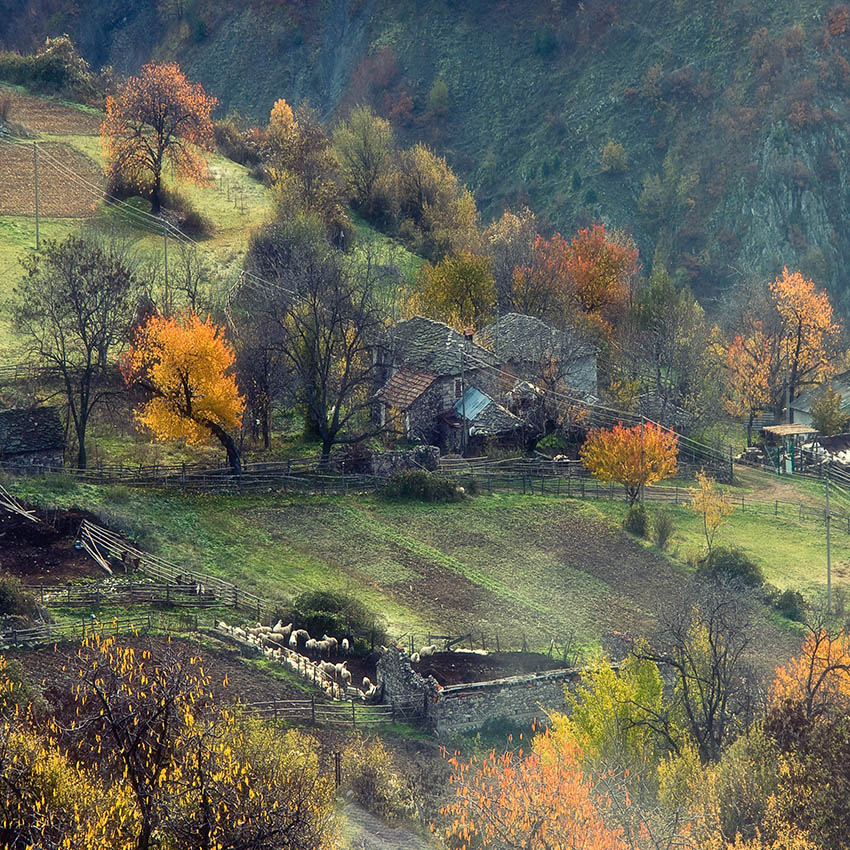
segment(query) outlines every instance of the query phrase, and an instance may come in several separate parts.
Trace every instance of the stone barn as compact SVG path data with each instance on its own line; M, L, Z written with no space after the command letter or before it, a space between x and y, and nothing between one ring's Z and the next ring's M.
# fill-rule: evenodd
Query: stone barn
M39 466L62 467L64 458L65 432L59 410L54 407L35 407L33 408L0 410L0 467L8 471L25 471Z

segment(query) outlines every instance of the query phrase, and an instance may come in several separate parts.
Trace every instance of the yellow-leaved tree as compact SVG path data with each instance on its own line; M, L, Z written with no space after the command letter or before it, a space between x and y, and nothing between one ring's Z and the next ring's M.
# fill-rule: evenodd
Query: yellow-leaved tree
M691 489L690 508L702 516L707 552L711 552L715 535L718 529L731 514L733 510L733 505L729 494L717 488L715 479L706 475L706 471L702 470L696 474L697 487Z
M580 453L581 460L593 476L604 483L617 482L625 488L630 506L634 504L642 488L674 475L677 470L678 439L675 433L668 431L653 423L628 427L621 423L610 429L594 429L590 431Z
M136 420L159 440L182 440L194 445L216 439L224 446L232 472L241 473L240 452L230 431L240 428L244 402L231 371L235 360L234 351L225 338L224 330L208 319L204 321L191 311L176 317L153 316L137 330L133 344L122 364L122 372L128 385L135 385L147 390L151 397L135 411Z

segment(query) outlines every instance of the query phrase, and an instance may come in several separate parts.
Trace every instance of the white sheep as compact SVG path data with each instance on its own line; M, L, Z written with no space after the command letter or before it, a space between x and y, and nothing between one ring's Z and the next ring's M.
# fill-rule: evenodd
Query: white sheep
M306 641L305 648L307 652L315 652L320 642L313 638L311 638Z
M341 642L341 650L344 654L348 654L350 647L348 638L343 638Z
M330 653L330 641L322 639L324 640L317 641L317 647L319 654L323 657L327 657Z
M367 691L371 688L372 684L371 680L369 678L364 676L362 680L362 690Z
M297 648L298 642L296 633L292 633L290 637L288 642L290 647L293 649Z
M324 634L322 640L328 642L330 647L330 651L336 654L338 647L338 642L336 638Z
M339 674L339 678L344 685L348 685L351 681L351 673L348 669L343 669Z
M410 661L413 663L419 663L421 659L420 658L420 653L416 652L414 652L410 657Z
M437 650L437 646L433 644L421 647L419 654L421 658L425 658L433 655Z

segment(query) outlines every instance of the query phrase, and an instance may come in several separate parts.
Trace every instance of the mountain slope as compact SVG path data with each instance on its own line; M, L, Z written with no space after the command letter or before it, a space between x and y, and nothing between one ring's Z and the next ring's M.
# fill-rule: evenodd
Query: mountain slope
M845 157L850 141L845 127L850 93L850 20L843 5L805 0L761 4L751 0L586 0L472 1L448 0L254 0L242 3L201 0L82 0L75 4L54 0L0 0L0 11L11 15L5 43L28 49L49 33L70 31L90 60L130 73L146 58L175 58L221 100L223 110L234 108L263 121L276 97L311 100L329 119L353 103L367 101L392 118L403 140L423 139L439 148L474 189L485 216L498 215L505 205L530 204L547 227L567 231L597 218L633 231L648 269L658 248L705 299L743 279L776 274L785 265L799 267L829 289L845 307L850 305L850 236L841 225L850 213Z

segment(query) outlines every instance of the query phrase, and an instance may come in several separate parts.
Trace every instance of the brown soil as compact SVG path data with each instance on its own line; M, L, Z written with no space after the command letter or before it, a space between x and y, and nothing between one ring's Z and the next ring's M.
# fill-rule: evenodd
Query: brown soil
M84 551L74 550L76 533L84 516L81 512L67 512L51 518L53 524L41 523L37 525L21 517L0 511L0 571L16 576L26 584L40 584L51 586L81 579L102 578L105 574Z
M63 143L43 142L38 146L62 165L58 166L45 156L39 159L39 213L48 217L89 217L95 209L98 201L97 191L104 188L103 176L97 165L85 155ZM0 150L0 215L35 215L34 187L33 154L31 147L3 143ZM72 171L84 179L90 186L80 185L74 178L63 172L62 168Z
M212 690L219 701L250 703L268 701L274 699L305 699L305 692L292 685L246 663L236 649L200 647L187 639L154 635L124 636L122 642L139 650L148 649L154 661L165 653L183 652L201 657L203 669L210 676ZM75 645L62 645L54 649L30 650L8 650L6 654L21 661L33 682L40 684L45 688L47 698L67 691L73 682L74 660L77 649ZM316 692L317 700L321 696Z
M56 102L25 94L10 92L11 102L8 119L11 123L21 125L31 132L58 135L98 135L103 118L102 115L85 111Z
M438 652L414 665L414 669L425 677L431 675L444 686L485 681L512 676L563 668L564 665L557 660L542 654L527 652L493 653L486 655L470 652L450 652Z

